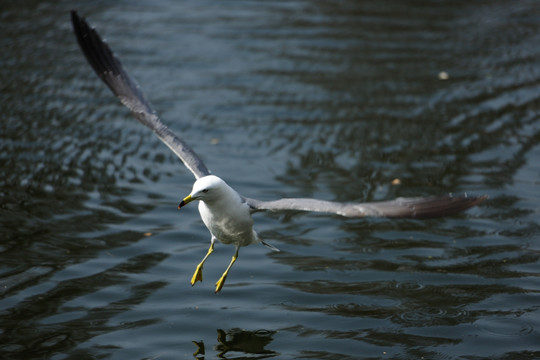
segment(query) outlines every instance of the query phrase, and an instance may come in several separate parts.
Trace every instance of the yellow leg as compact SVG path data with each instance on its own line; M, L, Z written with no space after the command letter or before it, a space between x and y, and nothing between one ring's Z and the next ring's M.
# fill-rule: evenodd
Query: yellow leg
M225 271L219 280L218 281L217 280L215 293L218 293L222 288L223 287L229 271L232 266L235 262L237 260L239 251L239 247L237 245L236 249L235 254L234 254L230 263Z
M191 282L192 287L197 281L201 281L202 283L202 271L204 263L208 257L214 250L214 242L215 238L213 237L212 236L211 243L211 244L206 255L203 259L198 265L192 277Z

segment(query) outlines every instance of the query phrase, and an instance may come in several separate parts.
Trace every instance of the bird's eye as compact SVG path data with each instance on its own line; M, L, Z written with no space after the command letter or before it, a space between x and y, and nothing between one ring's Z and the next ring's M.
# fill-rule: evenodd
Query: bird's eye
M202 192L204 193L208 193L209 189L203 189Z

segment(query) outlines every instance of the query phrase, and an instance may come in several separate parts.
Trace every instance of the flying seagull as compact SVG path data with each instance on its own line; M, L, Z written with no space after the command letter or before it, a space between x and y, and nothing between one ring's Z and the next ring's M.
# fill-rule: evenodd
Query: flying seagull
M202 271L205 261L213 251L215 241L235 245L235 252L230 263L216 284L216 293L221 290L232 266L237 259L240 247L260 242L275 251L279 250L263 241L253 229L252 213L263 210L276 211L292 210L331 213L347 217L424 218L432 218L453 215L483 202L488 196L470 197L465 194L461 196L454 196L399 198L389 201L362 203L347 202L343 203L313 199L299 198L285 198L273 201L261 201L241 196L223 180L211 173L200 158L184 140L170 130L160 119L141 89L136 82L125 70L119 60L94 29L89 26L85 19L79 16L76 11L71 11L71 18L75 34L79 45L86 58L97 74L120 100L142 124L153 130L157 137L175 153L196 178L191 193L180 202L178 209L195 200L199 200L199 210L201 218L211 234L210 246L206 255L198 265L191 279L191 285L202 280Z

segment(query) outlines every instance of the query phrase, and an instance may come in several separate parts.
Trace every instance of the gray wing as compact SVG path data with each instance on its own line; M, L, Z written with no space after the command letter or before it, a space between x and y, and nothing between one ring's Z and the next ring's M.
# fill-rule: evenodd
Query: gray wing
M97 74L120 100L133 114L140 122L154 131L161 141L165 143L182 161L197 179L210 174L208 169L196 153L180 138L176 135L165 125L161 121L135 80L129 76L118 59L114 55L107 44L103 41L95 30L88 25L84 18L79 17L76 11L71 11L71 18L73 27L78 43L86 58Z
M332 213L347 217L374 217L397 218L433 218L453 215L479 204L488 198L486 196L470 197L465 194L460 196L452 196L403 198L401 197L390 201L386 201L365 203L343 203L313 199L299 198L288 198L272 201L261 201L248 198L244 198L246 202L251 208L253 212L264 210L275 211L293 210Z

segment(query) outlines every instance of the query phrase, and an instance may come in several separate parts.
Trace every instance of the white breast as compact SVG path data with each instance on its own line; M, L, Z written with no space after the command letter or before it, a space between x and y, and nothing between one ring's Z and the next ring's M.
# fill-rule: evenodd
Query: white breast
M203 221L213 236L214 236L221 242L227 244L235 244L241 246L246 246L257 241L257 235L253 230L253 221L247 204L243 202L238 194L234 193L235 196L225 196L215 202L208 204L203 201L199 201L199 211Z

